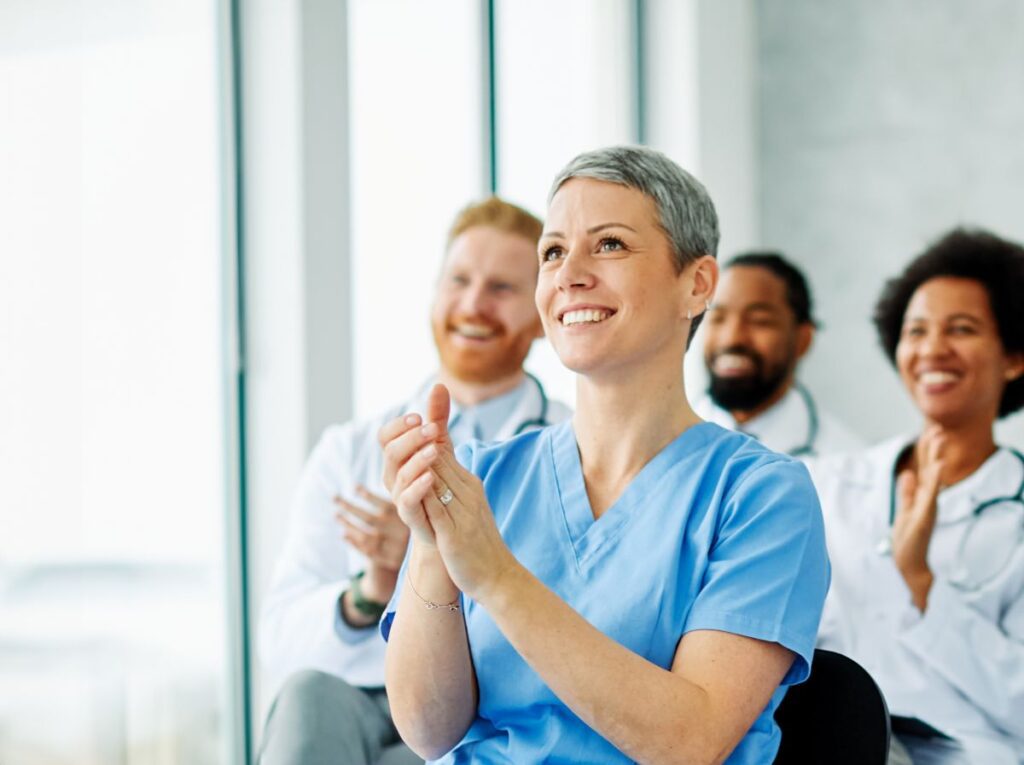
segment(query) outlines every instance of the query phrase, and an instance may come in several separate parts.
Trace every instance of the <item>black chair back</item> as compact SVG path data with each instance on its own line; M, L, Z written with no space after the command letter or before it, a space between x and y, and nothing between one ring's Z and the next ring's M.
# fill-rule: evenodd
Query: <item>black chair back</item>
M887 705L880 689L867 671L850 658L832 651L817 649L814 654L811 675L805 683L789 688L774 717L781 729L782 740L774 765L804 765L821 763L831 765L885 765L889 749L890 723Z

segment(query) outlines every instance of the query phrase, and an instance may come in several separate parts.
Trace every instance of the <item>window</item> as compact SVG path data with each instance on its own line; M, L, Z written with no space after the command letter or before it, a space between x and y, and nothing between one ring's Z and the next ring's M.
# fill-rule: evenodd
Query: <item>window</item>
M503 196L543 217L546 210L546 196L556 173L573 157L583 151L636 141L635 58L634 3L623 0L498 0L495 23L498 171L498 190ZM545 382L549 396L572 404L575 400L574 375L563 367L546 340L536 342L526 365Z
M352 238L351 263L353 301L355 412L359 417L373 415L406 399L438 366L429 324L429 308L444 251L447 228L459 209L486 193L483 106L485 88L480 3L473 0L445 0L441 2L353 0L349 3Z
M39 0L6 4L0 14L0 210L0 307L0 476L0 763L220 762L229 760L225 535L227 485L224 321L217 29L218 5L207 0L166 3L111 0L85 5Z

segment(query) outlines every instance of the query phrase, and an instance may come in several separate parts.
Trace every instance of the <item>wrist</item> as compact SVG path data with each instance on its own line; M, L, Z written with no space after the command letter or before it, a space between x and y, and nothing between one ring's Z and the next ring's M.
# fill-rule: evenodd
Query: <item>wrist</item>
M907 570L901 570L901 574L910 592L913 604L923 613L926 608L928 595L934 580L934 576L930 570L926 567Z
M917 582L925 579L931 575L931 571L926 560L910 559L894 556L894 562L901 576L908 584L912 581Z
M412 549L407 570L407 576L421 599L439 603L448 603L458 598L460 591L451 578L444 563L436 547L414 543Z
M338 600L338 611L342 619L346 625L351 628L360 630L369 628L375 625L379 620L365 614L357 608L354 603L355 600L350 583L350 587L342 593Z
M524 578L529 576L528 572L510 552L501 562L493 567L493 573L483 581L478 584L469 595L489 612L502 608L505 603L519 591L524 583Z

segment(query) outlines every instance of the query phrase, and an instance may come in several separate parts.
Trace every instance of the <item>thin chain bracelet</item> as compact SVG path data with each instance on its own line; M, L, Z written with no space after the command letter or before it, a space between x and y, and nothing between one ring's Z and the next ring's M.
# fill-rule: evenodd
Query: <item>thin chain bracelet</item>
M427 610L446 609L451 612L457 612L461 610L458 597L450 603L444 604L440 604L426 599L421 596L415 588L407 571L406 579L412 592L423 602Z

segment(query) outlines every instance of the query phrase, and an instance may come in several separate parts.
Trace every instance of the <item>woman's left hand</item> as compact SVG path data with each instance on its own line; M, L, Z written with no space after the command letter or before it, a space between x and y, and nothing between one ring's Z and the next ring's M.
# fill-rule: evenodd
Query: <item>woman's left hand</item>
M451 579L460 590L479 601L506 572L518 564L499 533L480 480L460 465L456 459L450 438L443 434L433 442L437 456L421 462L430 464L417 477L409 476L403 498L410 502L421 501L435 535L435 542ZM450 403L448 390L439 383L429 392L428 405L429 411L448 410ZM447 418L432 417L431 421L447 423Z

